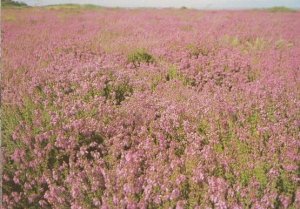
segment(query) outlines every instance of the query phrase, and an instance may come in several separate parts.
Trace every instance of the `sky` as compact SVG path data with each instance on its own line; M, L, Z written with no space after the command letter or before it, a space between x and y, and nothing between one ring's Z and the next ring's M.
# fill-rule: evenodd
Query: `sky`
M19 0L33 6L51 5L56 4L74 3L79 4L93 4L110 7L172 7L180 7L184 6L189 8L204 9L227 9L250 8L263 8L277 6L284 6L294 8L300 8L300 0Z

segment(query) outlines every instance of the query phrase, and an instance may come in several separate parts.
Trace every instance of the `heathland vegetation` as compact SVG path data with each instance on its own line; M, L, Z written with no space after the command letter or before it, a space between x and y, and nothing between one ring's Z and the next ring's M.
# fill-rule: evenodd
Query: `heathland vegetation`
M71 208L75 209L104 208L221 208L300 208L299 168L300 64L300 13L284 9L241 11L202 11L186 9L110 9L92 6L58 5L39 8L31 7L18 9L10 7L2 10L2 105L2 144L4 153L3 168L3 208Z

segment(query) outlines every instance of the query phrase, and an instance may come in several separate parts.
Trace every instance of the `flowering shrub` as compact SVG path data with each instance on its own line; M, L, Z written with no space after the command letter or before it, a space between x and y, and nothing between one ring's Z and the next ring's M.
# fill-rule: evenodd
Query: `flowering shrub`
M179 208L300 208L299 168L299 126L300 12L238 11L155 10L89 9L75 8L71 9L27 8L28 9L3 9L3 29L2 128L2 144L4 153L3 170L3 207L9 208Z

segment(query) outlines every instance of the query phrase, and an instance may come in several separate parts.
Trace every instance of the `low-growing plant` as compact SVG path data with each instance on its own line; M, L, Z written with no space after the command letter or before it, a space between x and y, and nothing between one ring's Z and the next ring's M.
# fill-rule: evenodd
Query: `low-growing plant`
M255 69L251 70L250 70L247 75L248 82L253 82L257 80L258 79L259 79L260 74L258 70L253 70Z
M148 63L146 64L153 63L154 61L154 60L153 56L144 49L138 49L134 51L128 55L128 62L135 64L134 65L134 66L138 66L142 63Z
M167 82L168 81L179 78L180 76L178 72L178 70L176 66L172 65L168 70L166 77Z
M265 50L270 44L270 42L264 38L263 37L259 37L243 38L236 36L231 36L225 35L222 40L227 44L228 44L233 47L239 48L241 51L246 52L255 52Z
M155 90L159 84L161 82L165 79L164 78L163 76L159 74L160 75L158 75L154 77L153 78L151 84L151 90L154 91L155 91Z
M208 56L210 52L208 48L204 46L198 46L193 44L189 44L187 47L188 50L191 56L194 56L198 57L200 55L204 56Z
M131 85L130 86L128 82L123 82L119 84L116 84L111 81L108 81L105 86L102 92L102 96L104 96L106 100L112 100L116 102L116 105L120 105L122 101L123 101L129 96L133 93L133 89Z
M294 44L288 41L283 39L280 39L275 42L275 47L276 49L280 49L281 50L290 48L294 46Z
M186 86L195 86L196 84L196 83L195 79L191 78L188 77L179 72L178 68L176 67L178 66L172 65L171 65L168 70L166 77L167 82L168 81L176 79L180 81Z
M281 193L288 195L293 195L295 192L297 187L296 185L292 183L292 181L288 176L287 172L283 171L281 171L279 178L278 178L276 183L276 187L279 191Z

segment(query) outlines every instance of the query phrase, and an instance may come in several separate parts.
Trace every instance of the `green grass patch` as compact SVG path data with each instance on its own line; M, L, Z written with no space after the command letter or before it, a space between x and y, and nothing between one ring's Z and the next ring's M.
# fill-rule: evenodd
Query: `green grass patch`
M294 45L293 43L283 39L280 39L276 41L275 44L275 48L281 50L290 48L294 46Z
M258 130L258 126L260 121L260 117L259 112L255 110L247 119L247 121L250 126L251 135L254 137L258 137L259 133Z
M267 9L267 11L272 12L296 12L297 10L290 8L282 6L276 6L278 7L274 7Z
M277 178L276 187L277 188L279 192L288 195L293 195L296 191L297 187L289 177L287 173L288 172L286 172L282 170L278 179Z
M166 77L166 79L167 81L179 78L180 76L178 70L176 66L172 65L168 70Z
M178 68L176 67L178 66L172 65L171 65L168 70L167 72L166 79L168 81L172 80L176 80L176 79L180 81L182 81L182 83L186 86L195 86L196 84L196 83L195 79L191 78L188 77L179 72Z
M262 191L262 193L265 188L268 182L267 173L268 170L266 165L265 164L261 164L257 166L254 169L253 173L255 178L260 184L260 188Z
M151 87L152 92L154 92L159 84L164 80L164 79L162 75L157 75L152 78Z
M269 45L270 47L270 41L269 41L262 37L250 38L245 38L243 39L237 36L231 36L225 35L220 41L232 47L239 48L241 51L246 52L250 52L261 51L265 50Z

